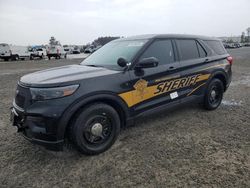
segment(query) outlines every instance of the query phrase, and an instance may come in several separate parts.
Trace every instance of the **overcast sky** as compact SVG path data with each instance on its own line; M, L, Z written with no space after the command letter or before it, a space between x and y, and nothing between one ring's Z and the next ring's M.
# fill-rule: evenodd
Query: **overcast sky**
M91 41L100 36L127 36L152 33L175 33L196 34L212 36L224 36L239 35L248 27L250 27L250 0L71 0L21 0L0 0L0 43L4 42L14 44L22 45L47 44L50 36L54 36L63 44L84 44Z

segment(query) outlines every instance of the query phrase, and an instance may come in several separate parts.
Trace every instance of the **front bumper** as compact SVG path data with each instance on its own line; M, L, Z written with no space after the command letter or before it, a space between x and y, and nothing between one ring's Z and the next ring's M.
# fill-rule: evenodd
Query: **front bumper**
M58 140L57 137L56 132L56 128L55 124L57 123L57 120L53 118L47 118L36 116L29 115L27 114L21 109L14 105L15 106L11 108L11 119L12 125L17 127L18 132L21 132L24 137L31 142L37 144L44 146L45 148L50 150L59 151L63 149L63 146L64 140Z

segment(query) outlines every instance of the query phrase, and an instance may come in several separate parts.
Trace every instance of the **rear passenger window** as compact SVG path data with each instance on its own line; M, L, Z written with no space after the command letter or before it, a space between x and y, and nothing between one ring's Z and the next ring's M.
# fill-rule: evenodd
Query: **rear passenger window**
M140 60L144 58L153 57L157 58L159 61L159 63L160 65L172 63L174 62L174 57L172 44L171 40L156 40L147 48L140 58Z
M198 51L199 51L200 58L203 58L207 56L207 53L206 52L201 45L197 42Z
M223 54L227 53L222 43L222 42L214 40L208 40L204 41L215 53L219 55L223 55Z
M180 54L181 61L182 60L186 60L195 59L199 58L199 54L196 42L195 40L185 39L181 40L180 39L176 40L177 44Z

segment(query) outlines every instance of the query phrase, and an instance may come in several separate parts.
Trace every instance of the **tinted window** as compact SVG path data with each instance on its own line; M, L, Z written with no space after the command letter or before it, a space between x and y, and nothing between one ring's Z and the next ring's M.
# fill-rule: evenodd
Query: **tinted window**
M223 45L220 41L208 40L206 41L204 41L216 54L221 55L226 53L226 51Z
M199 53L197 48L196 41L194 40L188 40L185 39L181 40L177 40L177 45L180 52L180 56L181 60L184 60L195 59L199 58Z
M142 55L140 58L140 59L144 58L153 57L157 58L159 60L159 64L166 64L174 62L174 57L172 45L171 40L158 40L154 42L146 49L146 50Z
M200 57L203 58L207 56L207 54L201 45L197 42L197 45Z

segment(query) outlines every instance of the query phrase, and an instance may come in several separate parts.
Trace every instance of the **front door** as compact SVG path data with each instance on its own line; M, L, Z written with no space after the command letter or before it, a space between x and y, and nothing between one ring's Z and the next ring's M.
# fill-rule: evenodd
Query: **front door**
M141 69L130 70L131 84L131 95L132 99L129 105L134 111L134 112L139 113L145 110L165 104L173 101L178 102L178 95L173 88L174 88L169 81L180 77L179 70L179 62L175 59L176 56L172 40L168 39L156 39L147 47L138 59L137 62L144 58L154 57L158 59L159 63L157 67Z

